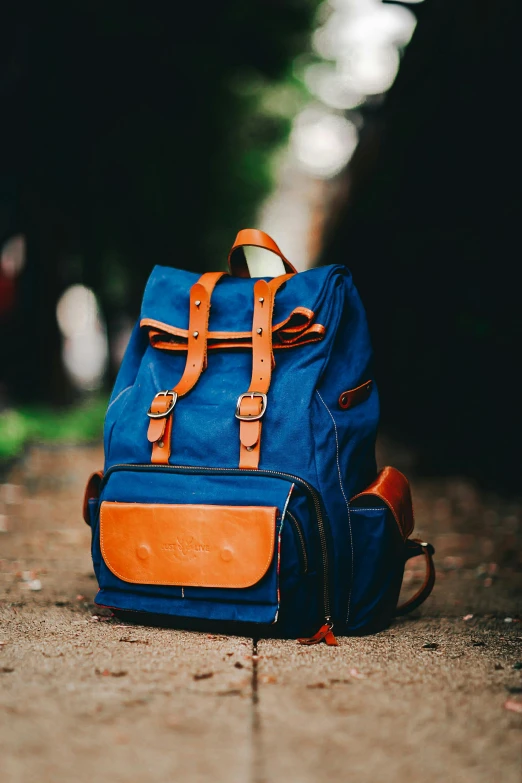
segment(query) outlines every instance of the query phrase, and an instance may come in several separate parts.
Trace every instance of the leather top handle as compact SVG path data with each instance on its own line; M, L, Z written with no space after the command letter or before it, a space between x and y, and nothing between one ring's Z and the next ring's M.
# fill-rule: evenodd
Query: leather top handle
M284 255L276 243L269 235L262 231L257 229L244 229L239 231L233 244L228 257L228 262L231 275L235 277L249 278L250 274L243 248L246 246L252 246L261 248L272 252L280 257L283 262L286 272L292 274L296 273L297 271Z

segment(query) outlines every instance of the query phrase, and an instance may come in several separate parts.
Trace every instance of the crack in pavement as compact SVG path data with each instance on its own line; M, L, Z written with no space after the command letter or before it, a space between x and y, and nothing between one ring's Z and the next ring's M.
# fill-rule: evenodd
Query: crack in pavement
M251 690L251 724L252 760L251 777L252 783L265 783L264 764L261 720L259 712L259 668L258 638L252 638L252 667Z

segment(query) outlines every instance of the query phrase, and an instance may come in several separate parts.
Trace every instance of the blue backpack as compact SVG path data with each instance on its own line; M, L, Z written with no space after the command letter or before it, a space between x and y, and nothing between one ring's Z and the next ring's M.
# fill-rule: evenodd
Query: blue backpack
M259 230L240 231L229 256L230 273L197 274L157 265L147 283L139 322L134 329L108 406L104 429L105 469L88 479L83 514L92 531L92 556L99 589L95 602L136 621L200 627L202 621L218 621L221 629L244 633L298 637L301 643L337 644L334 634L367 634L386 627L396 614L414 610L432 591L435 575L430 544L410 539L414 524L408 480L391 466L376 472L375 442L379 413L378 393L372 375L372 355L364 309L345 266L324 266L297 274L271 238ZM280 256L287 273L278 277L250 279L243 247L260 246ZM418 591L404 606L396 608L406 560L417 555L426 556L426 579Z

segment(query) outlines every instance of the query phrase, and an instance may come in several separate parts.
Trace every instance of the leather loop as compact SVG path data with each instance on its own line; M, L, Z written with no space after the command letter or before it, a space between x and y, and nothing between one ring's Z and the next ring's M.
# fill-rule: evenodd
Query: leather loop
M274 364L272 345L272 320L275 295L279 289L292 275L288 274L273 279L268 282L261 279L254 284L254 309L252 329L252 375L248 392L241 396L237 411L241 417L240 424L240 454L239 467L245 469L255 469L259 467L262 424L262 418L248 422L248 417L258 416L263 410L263 398L254 394L266 395L270 387L272 371Z
M94 499L98 499L100 495L101 484L103 479L103 471L98 471L91 474L87 482L84 494L83 503L83 518L87 525L91 525L89 510L89 500Z
M190 299L189 322L186 365L183 374L179 382L172 390L177 395L176 399L185 395L195 386L207 364L207 352L208 328L211 299L211 295L215 286L225 273L221 272L203 274L190 290ZM163 418L151 418L149 425L147 437L153 443L151 461L156 464L168 464L171 451L171 438L173 415L175 408L171 409ZM155 397L151 405L150 413L159 413L168 411L173 401L172 396L163 394Z
M269 251L279 256L283 262L285 269L287 273L293 274L297 271L284 255L276 243L269 235L262 231L257 229L244 229L239 231L233 244L228 257L228 262L231 275L235 277L249 278L250 274L243 248L246 246L252 246L261 248Z
M410 539L406 541L406 561L416 556L424 555L426 564L426 573L424 581L418 591L411 598L396 608L396 616L402 616L410 613L420 606L430 595L434 587L436 574L433 559L434 549L432 545L417 539Z

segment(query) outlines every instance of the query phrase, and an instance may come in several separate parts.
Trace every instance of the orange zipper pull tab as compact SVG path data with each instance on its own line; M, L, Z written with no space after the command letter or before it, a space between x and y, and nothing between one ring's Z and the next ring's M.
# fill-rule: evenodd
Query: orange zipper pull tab
M297 639L298 643L305 645L311 645L320 643L324 640L327 645L332 646L338 646L338 642L333 632L333 622L332 624L328 617L327 620L313 636Z

